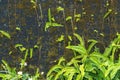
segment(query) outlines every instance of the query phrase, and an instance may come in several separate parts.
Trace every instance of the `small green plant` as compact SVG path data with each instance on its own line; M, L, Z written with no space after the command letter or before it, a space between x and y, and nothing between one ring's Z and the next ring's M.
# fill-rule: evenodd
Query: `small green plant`
M24 72L25 71L17 71L16 68L14 68L10 67L6 61L2 60L3 65L2 63L2 65L4 70L0 71L0 78L2 78L2 80L38 80L38 79L40 76L39 69L37 69L35 75L33 76L29 74Z
M16 43L15 48L19 49L21 53L25 53L23 54L24 56L24 58L21 58L20 65L21 66L17 68L15 67L10 67L6 61L4 60L2 60L2 64L3 70L0 70L0 78L2 78L2 80L38 80L42 77L41 76L39 72L39 69L37 69L35 74L33 75L29 74L29 73L24 71L24 68L25 70L26 66L30 66L26 64L28 63L26 62L27 58L32 58L33 54L33 49L39 47L36 45L35 44L34 48L28 48L30 49L25 48L22 44L17 44ZM11 50L9 53L10 55L13 54Z
M70 49L75 53L73 58L68 62L62 57L59 60L58 64L52 67L47 74L47 80L119 80L120 78L120 66L119 68L120 62L120 58L116 60L114 56L120 47L120 34L117 34L117 39L116 37L106 49L105 47L105 51L102 53L100 52L98 48L95 47L95 44L97 44L97 41L95 40L88 40L89 45L87 48L85 45L84 39L80 36L78 34L74 33L74 36L76 36L80 43L77 45L70 45L65 48Z
M46 22L45 29L46 32L48 28L53 27L63 27L63 25L56 23L54 18L52 18L51 13L50 7L48 10L48 20L50 21Z

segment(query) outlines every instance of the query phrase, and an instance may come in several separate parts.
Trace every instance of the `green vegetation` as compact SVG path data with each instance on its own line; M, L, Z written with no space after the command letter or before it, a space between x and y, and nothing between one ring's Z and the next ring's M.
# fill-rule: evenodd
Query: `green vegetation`
M2 78L2 80L22 80L20 79L25 80L38 80L40 76L39 69L37 69L35 75L31 75L27 73L25 73L25 72L21 70L22 71L17 71L16 68L11 68L6 61L2 60L3 65L2 63L2 65L4 70L0 71L0 78ZM26 66L27 66L27 64L23 65ZM22 65L21 64L21 66L22 66Z
M32 58L33 54L33 49L39 47L36 45L35 44L34 48L30 48L30 49L25 48L22 44L16 44L15 47L16 48L22 53L23 53L24 57L23 59L21 58L19 65L21 66L17 67L10 67L8 63L4 60L2 60L2 70L0 70L0 78L3 80L22 80L20 79L25 80L38 80L41 78L38 67L36 70L36 73L33 75L29 74L29 73L24 71L26 66L28 66L27 62L25 61L29 58ZM2 30L0 30L1 34L8 38L9 40L11 36L10 35L10 34ZM11 50L9 53L9 55L12 55L13 54Z
M119 68L120 62L120 57L118 58L115 57L120 47L120 34L117 33L117 38L114 39L108 47L107 46L102 54L96 46L95 46L97 43L97 41L92 39L88 40L89 45L87 48L85 45L84 39L80 36L78 34L74 33L74 36L79 40L79 44L77 45L69 45L65 48L72 50L74 54L73 58L68 62L66 61L64 57L61 57L56 65L51 68L47 74L47 80L83 80L119 80L120 78L120 66ZM28 54L32 59L33 49L33 48L28 49L22 46L24 45L20 44L16 44L15 47L19 49L21 52L25 52L24 57L24 59L21 59L20 68L21 69L18 69L10 67L6 61L2 60L3 65L2 63L3 70L0 71L0 77L4 80L37 80L41 78L41 76L39 72L39 69L37 69L35 75L28 74L28 73L23 71L23 70L27 64L26 62L25 62L28 57ZM30 52L30 54L27 53ZM12 55L12 52L11 53Z
M74 33L74 37L75 35L79 41L79 44L77 45L70 45L65 48L73 50L74 54L73 58L68 62L62 57L60 58L58 64L57 64L51 68L47 74L47 80L119 80L120 78L120 66L119 68L120 62L120 56L117 60L115 57L115 56L120 47L120 34L117 34L117 38L114 39L108 47L106 47L103 53L100 52L98 48L96 48L95 44L97 44L97 41L95 40L88 40L89 45L86 49L84 39L80 36L78 34Z
M39 46L35 45L34 48L26 49L28 48L26 48L21 44L15 44L15 48L17 48L22 54L23 52L24 57L23 59L21 58L19 65L20 65L19 69L18 67L10 67L8 63L4 60L2 60L2 70L0 70L0 78L3 80L22 80L20 79L25 80L37 80L41 78L40 75L39 70L37 67L36 72L34 75L29 74L29 73L24 71L24 68L29 65L27 64L26 60L29 58L32 58L33 54L33 49L35 48L39 48L37 47ZM1 35L4 35L6 38L10 39L11 37L9 33L5 31L1 30L0 31ZM12 55L13 54L11 50L9 53L9 55Z
M117 37L113 40L115 33L119 31L119 26L117 21L117 17L119 13L116 5L115 4L119 1L107 0L106 1L98 0L89 1L83 0L73 0L73 4L70 0L54 0L56 1L48 0L49 1L43 0L17 0L19 1L13 0L13 2L8 0L8 5L4 8L0 9L3 13L7 13L5 15L1 15L5 18L1 19L0 20L2 23L4 28L0 30L0 47L1 53L0 51L2 57L0 57L1 62L0 71L0 79L5 80L120 80L120 59L119 55L120 47L120 34L117 33ZM106 44L106 43L110 41L112 42L110 44ZM6 12L4 10L7 6ZM59 59L57 58L62 57Z
M46 21L45 30L46 32L48 28L51 27L62 27L63 25L56 23L54 17L52 19L50 7L48 10L48 17L49 21L47 23ZM53 22L52 23L52 21L53 21Z

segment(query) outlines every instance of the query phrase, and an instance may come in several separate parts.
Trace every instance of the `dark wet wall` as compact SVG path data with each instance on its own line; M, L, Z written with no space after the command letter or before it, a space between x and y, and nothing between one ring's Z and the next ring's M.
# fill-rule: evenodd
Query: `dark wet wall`
M7 62L12 62L11 64L12 66L16 66L19 61L18 57L22 56L20 51L19 50L15 48L15 44L20 43L24 45L25 47L30 48L37 44L40 48L34 49L34 54L32 59L27 60L29 64L30 65L39 67L40 69L46 71L53 63L54 65L54 60L58 59L59 57L64 56L72 55L71 52L65 49L65 46L67 46L69 40L67 36L69 35L73 38L72 43L73 44L77 44L77 40L74 38L73 33L77 33L84 36L85 40L87 40L91 38L98 40L100 44L104 44L104 46L108 46L106 45L115 37L117 32L120 32L120 8L119 3L120 5L120 0L36 0L35 3L32 3L31 0L0 0L0 30L2 30L6 31L11 35L11 39L6 38L0 34L0 59L5 59L9 61ZM48 23L48 10L50 7L52 17L56 20L54 21L63 25L63 27L54 27L48 28L46 32L45 29L45 25L47 21ZM65 36L64 40L60 42L56 42L56 41L61 35ZM59 12L58 13L57 9L60 5L64 10ZM11 50L14 54L10 55L8 54ZM71 17L71 19L67 21L66 19L67 17ZM20 30L15 29L20 27ZM81 15L77 17L74 16L77 15Z

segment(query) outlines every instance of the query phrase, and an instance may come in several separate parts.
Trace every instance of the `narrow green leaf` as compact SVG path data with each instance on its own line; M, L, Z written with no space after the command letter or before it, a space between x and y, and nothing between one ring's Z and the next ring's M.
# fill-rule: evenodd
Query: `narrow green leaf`
M81 74L78 74L76 78L76 80L81 80L82 76Z
M103 67L101 66L102 62L101 63L99 59L94 57L90 57L90 60L94 63L96 67L102 71L102 73L105 73L105 69L106 71L105 67Z
M88 59L86 60L85 71L92 72L95 68L93 65L95 64L90 60Z
M26 50L26 48L24 47L19 47L20 51L22 52Z
M80 21L80 18L76 18L75 22L76 20L76 22ZM73 28L76 30L77 30L77 27Z
M9 53L11 56L12 52L12 51L10 51Z
M16 30L20 31L22 29L20 27L16 27Z
M62 35L55 41L60 42L64 40L64 35Z
M115 79L114 78L117 73L119 69L120 71L120 64L119 64L115 65L115 66L110 75L111 79Z
M71 42L72 41L72 37L69 35L68 34L68 38Z
M62 57L59 59L58 65L59 65L66 60Z
M55 22L55 18L53 17L52 16L51 21Z
M60 73L57 73L54 80L58 80L61 74L62 76L65 71L64 67L61 71L58 72Z
M50 21L46 22L45 26L45 30L46 32L48 28L51 27L63 27L63 25L53 22L52 21L52 20L55 21L55 20L56 19L52 18L51 13L50 7L48 10L48 20Z
M48 28L51 27L51 23L50 22L46 22L45 26L45 30L46 32Z
M60 70L64 67L60 65L56 65L54 66L48 71L47 76L48 78L52 73L53 72L57 69L61 69Z
M114 65L110 65L109 67L108 65L108 68L105 72L105 77L107 77L115 67Z
M26 49L25 56L24 55L24 60L25 62L28 56L28 49Z
M92 78L95 78L96 75L94 75L92 76L90 73L86 72L85 77L87 80L95 80Z
M1 30L0 29L0 33L9 39L11 39L11 37L9 33L5 31Z
M68 76L68 80L73 80L73 78L75 74L76 73L72 71L72 73L70 70L70 74Z
M63 25L56 23L51 23L51 26L54 27L63 27Z
M48 17L50 24L51 22L51 11L49 7L48 12Z
M15 44L15 48L20 47L24 46L21 44Z
M20 63L21 66L21 69L23 69L26 59L22 59L21 61L21 65Z
M109 9L107 13L106 12L103 18L105 19L106 18L111 14L112 10L113 9Z
M76 69L73 67L66 67L64 68L57 73L55 77L55 80L58 80L60 77L60 75L68 75L67 78L68 78L70 77L68 76L72 73L73 76L76 72L77 73ZM72 76L70 78L71 79ZM70 79L68 79L68 80L69 80Z
M94 52L90 54L90 57L95 57L99 59L102 58L100 59L105 60L109 61L109 58L108 57L103 55L103 54L95 52Z
M57 6L57 12L64 11L64 7L63 9L60 5L58 8Z
M110 44L108 48L107 49L106 47L103 55L105 56L109 56L112 50L113 46L111 45Z
M69 62L66 64L69 66L74 65L74 67L78 69L79 67L78 66L80 65L78 65L80 61L81 60L77 60L74 58Z
M113 47L112 52L111 59L113 63L115 59L114 59L116 51L118 48L117 47Z
M89 53L94 46L97 42L96 40L90 40L87 42L91 42L91 43L88 48L87 52Z
M5 60L2 60L2 62L5 66L5 67L9 74L11 71L11 69Z
M79 45L80 46L69 46L65 47L68 49L72 49L72 50L77 52L82 55L85 54L87 54L87 52L85 48L83 46Z
M66 19L66 21L71 20L73 18L70 16L69 15Z
M47 80L54 80L54 75L52 73L48 78L47 76Z
M39 48L39 46L38 45L34 45L34 48Z
M39 72L39 68L37 68L35 75L33 78L33 80L37 80L40 75Z
M74 17L80 18L81 16L81 14L75 14Z
M79 35L75 33L74 32L74 36L78 38L77 39L81 42L79 43L83 46L85 46L83 38Z
M104 33L100 33L100 34L103 38L105 36Z
M33 54L33 48L30 48L30 58L32 58Z
M117 38L114 39L111 43L105 50L103 55L108 56L110 55L113 49L113 46L114 48L119 41L120 43L120 38L118 34Z
M63 27L63 25L56 23L46 22L45 29L46 32L48 28L53 27Z
M81 72L81 78L82 80L85 74L84 70L85 72L84 65L83 63L81 66L80 64L80 68L79 68Z

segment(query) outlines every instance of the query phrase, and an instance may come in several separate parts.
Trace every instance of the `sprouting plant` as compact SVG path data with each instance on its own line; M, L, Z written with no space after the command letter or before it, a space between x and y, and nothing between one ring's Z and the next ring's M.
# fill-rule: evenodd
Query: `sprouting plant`
M24 59L21 60L21 69L25 66L26 62L26 61L29 55L29 58L32 58L33 54L33 48L28 48L30 49L25 48L22 44L17 44L16 43L15 48L17 48L21 51L20 52L26 53L24 55ZM35 45L34 48L38 47L39 46Z
M49 7L48 12L48 22L46 22L45 29L46 32L48 28L53 27L62 27L64 26L58 23L54 22L55 21L53 17L52 19L51 11ZM52 22L52 20L53 20L53 21Z
M17 44L16 43L15 48L18 48L22 54L23 52L24 54L24 58L21 59L20 64L20 68L19 66L16 70L15 66L14 68L10 67L6 61L4 60L2 60L2 64L3 62L2 66L4 70L0 70L0 76L2 79L3 80L22 80L20 79L25 80L39 80L37 79L41 77L39 71L39 69L37 69L35 74L34 75L28 74L30 73L24 72L25 65L26 66L28 66L26 61L28 57L31 58L32 58L33 54L33 48L28 48L30 49L25 48L22 44ZM39 46L35 45L34 48L37 48ZM10 50L9 54L13 54Z
M33 48L28 48L30 49L25 48L22 44L17 44L16 43L15 48L18 48L21 52L25 52L23 51L28 52L29 50L30 53L29 55L31 59L33 55ZM37 44L36 46L35 44L34 48L38 48ZM27 55L29 54L27 53L26 53Z
M17 79L21 78L21 75L17 75L16 68L10 68L10 67L7 63L6 61L2 60L3 65L2 63L2 65L4 70L3 69L1 73L0 74L0 78L1 76L2 80L8 80ZM4 71L4 72L3 73L3 71Z
M2 60L2 64L3 62L2 66L4 70L0 71L0 78L2 78L2 80L39 80L37 79L41 77L40 76L39 69L37 69L35 75L33 75L33 76L29 74L24 72L25 71L17 71L16 68L14 68L10 67L6 61Z

